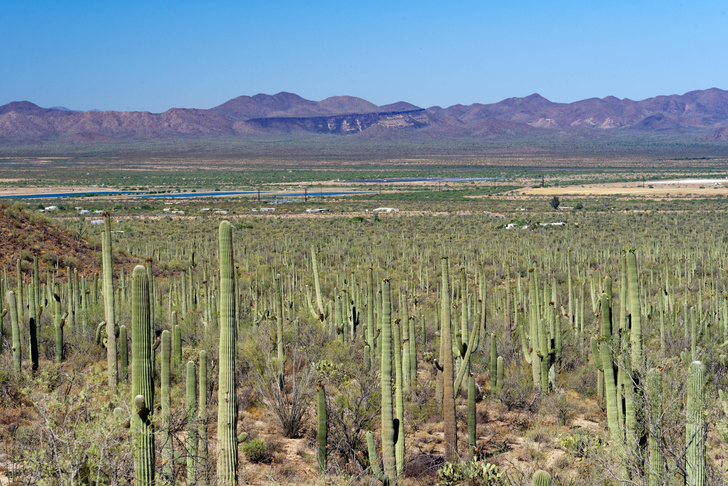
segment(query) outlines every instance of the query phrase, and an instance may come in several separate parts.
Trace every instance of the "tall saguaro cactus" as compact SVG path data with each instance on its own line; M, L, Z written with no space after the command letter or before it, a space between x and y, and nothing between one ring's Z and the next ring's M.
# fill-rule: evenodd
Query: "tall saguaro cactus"
M381 414L382 424L381 428L382 442L382 454L384 473L392 485L396 480L395 429L392 398L392 340L391 295L389 279L385 279L382 284L381 342L381 390L382 394L381 403Z
M631 250L626 253L625 258L627 273L627 285L629 294L630 314L630 350L628 367L631 383L628 378L625 387L625 421L626 441L628 449L632 451L635 456L641 458L645 456L639 449L643 449L643 439L645 434L644 419L641 406L642 400L642 371L644 364L642 347L641 312L640 293L635 252Z
M7 291L7 300L11 323L12 345L13 358L14 368L17 373L21 371L22 354L21 353L21 342L19 322L17 306L15 294L13 291Z
M105 229L102 235L102 252L104 305L107 336L107 343L108 383L112 395L116 395L118 383L117 353L116 348L115 321L113 274L111 228L110 217L108 212L104 212L104 225Z
M56 362L59 363L64 360L63 345L64 341L63 336L64 320L61 314L60 289L59 283L55 282L53 286L54 318L56 349Z
M173 449L172 436L170 432L171 402L170 390L171 386L171 333L167 330L163 330L161 336L161 360L160 371L161 379L160 383L161 403L161 426L162 428L160 436L162 443L162 460L164 464L162 475L166 481L171 481L173 477Z
M705 456L706 446L705 407L705 365L699 361L695 361L690 364L687 389L686 431L685 435L686 443L686 457L687 485L692 486L705 486L706 468Z
M135 486L152 486L154 482L154 466L155 462L154 445L154 433L152 421L150 416L154 408L154 393L150 311L148 281L145 268L139 265L135 267L133 272L132 303L132 395L136 412L132 417L131 423L134 440L134 454Z
M207 412L207 351L201 350L199 354L199 387L198 394L199 398L198 405L198 417L199 421L198 428L198 467L199 465L197 484L200 486L207 486L207 476L208 472L207 463L208 459Z
M229 221L222 221L219 228L220 289L220 309L219 326L220 330L218 411L217 464L218 484L225 486L232 486L237 485L238 453L236 429L237 425L237 400L235 376L236 355L235 340L236 331L235 327L234 274L232 236L232 229Z
M320 382L317 385L317 406L318 424L317 436L318 448L317 457L319 472L323 474L326 472L327 466L327 421L326 398L324 385Z
M457 431L455 415L455 397L451 325L448 262L447 256L441 259L442 273L441 304L441 339L443 383L443 414L444 424L445 454L447 462L454 462L458 461L457 442Z
M198 431L197 426L194 422L195 416L197 412L197 387L196 372L194 362L189 361L186 366L186 402L187 424L187 442L186 440L187 456L186 464L187 470L187 480L188 484L195 484L196 476L197 454L198 439L197 434Z

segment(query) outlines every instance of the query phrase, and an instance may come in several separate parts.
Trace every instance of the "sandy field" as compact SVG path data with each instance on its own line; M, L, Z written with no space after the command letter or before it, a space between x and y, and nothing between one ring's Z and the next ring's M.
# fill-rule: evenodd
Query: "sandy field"
M34 187L6 188L0 188L0 196L25 195L55 194L60 193L76 193L83 194L91 192L104 191L113 191L114 189L95 186L54 186L52 187ZM1 179L0 182L4 182Z
M686 179L682 180L667 180L636 182L597 184L586 184L561 187L525 188L513 192L523 195L532 196L617 196L621 195L628 196L640 196L652 198L671 197L689 198L694 197L717 196L728 196L728 179Z

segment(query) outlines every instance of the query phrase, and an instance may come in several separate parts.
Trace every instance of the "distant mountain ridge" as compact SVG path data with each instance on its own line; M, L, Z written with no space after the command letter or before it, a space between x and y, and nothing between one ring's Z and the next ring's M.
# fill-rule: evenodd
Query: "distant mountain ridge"
M75 111L64 108L42 108L28 101L12 102L0 107L0 143L23 141L97 142L214 135L245 137L275 133L308 133L362 136L373 138L390 136L393 132L399 137L425 136L429 138L468 137L509 138L540 133L585 136L596 133L688 133L712 141L728 141L728 91L712 88L678 95L658 96L639 101L614 97L592 98L571 103L554 103L537 94L519 98L510 98L491 104L454 105L446 108L436 106L424 109L403 101L381 106L353 96L334 96L317 102L305 99L293 93L283 92L273 95L261 94L237 97L211 109L174 108L161 113L105 111Z

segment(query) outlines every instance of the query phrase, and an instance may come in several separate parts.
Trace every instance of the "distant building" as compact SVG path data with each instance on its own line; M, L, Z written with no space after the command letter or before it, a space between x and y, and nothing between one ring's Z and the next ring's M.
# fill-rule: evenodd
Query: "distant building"
M330 212L330 210L326 208L314 208L312 209L306 209L306 213L313 213Z
M399 209L390 207L379 207L381 208L376 208L372 210L375 212L385 212L389 213L394 212L399 212Z
M44 208L45 211L54 211L59 209L58 206L49 206Z

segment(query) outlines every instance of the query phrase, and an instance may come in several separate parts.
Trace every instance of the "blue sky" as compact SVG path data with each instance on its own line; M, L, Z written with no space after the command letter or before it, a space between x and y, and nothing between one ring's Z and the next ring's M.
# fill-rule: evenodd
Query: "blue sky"
M503 2L481 1L242 1L234 2L166 1L7 1L0 10L0 104L27 99L42 106L64 106L79 110L98 109L164 111L173 107L210 108L236 96L291 91L313 101L336 95L359 96L380 105L403 100L422 106L485 103L537 93L560 103L610 95L638 99L713 87L728 89L728 1L523 1Z

